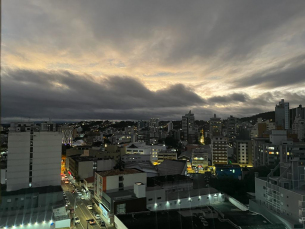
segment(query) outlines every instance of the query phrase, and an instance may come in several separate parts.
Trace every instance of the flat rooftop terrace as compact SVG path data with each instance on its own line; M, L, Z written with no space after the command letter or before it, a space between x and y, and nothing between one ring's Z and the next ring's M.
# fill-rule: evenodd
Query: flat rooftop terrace
M210 229L235 229L235 227L231 225L227 222L222 222L217 219L209 218L204 220L207 222L206 227L203 223L201 217L199 219L200 213L196 213L191 210L172 210L168 211L148 212L131 214L121 215L116 216L124 223L127 228L143 228L143 225L147 229L178 229L176 228L183 229L195 228Z

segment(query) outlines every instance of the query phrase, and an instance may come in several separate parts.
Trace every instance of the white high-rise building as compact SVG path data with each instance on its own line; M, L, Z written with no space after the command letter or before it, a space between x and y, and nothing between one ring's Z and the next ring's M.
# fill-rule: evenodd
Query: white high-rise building
M8 150L7 173L7 191L12 191L32 187L55 186L59 186L61 181L60 177L61 169L61 151L62 133L35 126L34 123L12 123L9 131L8 140Z
M173 124L171 120L168 124L168 134L172 129L173 131Z
M296 117L292 126L292 131L293 133L298 135L299 142L300 141L305 141L305 120L301 118L300 114L298 117Z
M278 127L282 127L284 129L290 129L290 117L289 106L289 102L284 102L284 99L282 99L279 103L279 104L275 106L275 122Z

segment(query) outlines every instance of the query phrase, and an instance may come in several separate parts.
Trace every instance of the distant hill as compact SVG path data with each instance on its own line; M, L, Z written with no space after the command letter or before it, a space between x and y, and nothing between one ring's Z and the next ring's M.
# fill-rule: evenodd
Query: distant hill
M275 118L275 111L271 111L267 112L254 115L250 117L248 117L240 118L240 121L245 122L249 122L253 124L255 124L256 123L258 118L262 118L264 120L269 120L273 122L274 122Z

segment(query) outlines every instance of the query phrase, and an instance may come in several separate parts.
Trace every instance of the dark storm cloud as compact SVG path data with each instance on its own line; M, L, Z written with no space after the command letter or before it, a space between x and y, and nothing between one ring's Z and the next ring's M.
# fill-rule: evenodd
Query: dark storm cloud
M225 96L218 96L212 97L208 99L208 103L210 103L215 104L213 103L220 104L229 104L239 102L245 102L250 99L249 95L248 95L244 93L235 93Z
M260 88L267 88L272 89L277 87L281 87L293 85L298 84L301 86L305 87L305 55L301 55L290 59L264 71L259 72L245 78L236 80L235 82L235 86L240 88L241 87L247 87L256 86Z
M42 117L65 118L80 118L84 116L87 118L104 118L104 113L107 117L112 114L113 118L137 118L139 113L151 112L155 109L164 115L168 109L198 105L202 105L206 102L200 97L185 86L180 84L174 85L168 88L154 92L150 90L133 78L112 76L105 80L101 80L97 82L89 75L80 75L65 71L53 71L49 72L20 70L13 70L7 72L2 82L3 92L2 98L3 102L2 108L4 117L28 117L37 118Z
M6 21L4 28L9 28L17 37L28 41L32 41L58 48L67 50L74 54L83 55L85 51L94 52L99 48L108 47L114 49L124 55L128 55L141 46L140 60L155 61L163 65L176 64L200 57L204 59L217 57L228 62L247 59L259 52L267 45L281 38L284 29L287 32L295 29L304 30L304 27L294 28L294 22L305 17L305 3L301 1L290 3L272 0L266 1L191 1L193 2L172 0L146 1L137 0L131 1L123 1L115 0L109 1L93 0L89 2L81 1L16 1L6 1L7 12L13 11L13 14L4 14ZM15 7L17 3L22 5Z

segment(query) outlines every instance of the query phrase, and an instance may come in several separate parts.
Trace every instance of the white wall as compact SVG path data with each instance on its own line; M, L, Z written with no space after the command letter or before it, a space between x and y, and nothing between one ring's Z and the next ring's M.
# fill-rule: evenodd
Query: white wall
M32 175L32 187L38 187L52 185L60 185L61 159L61 140L62 136L61 133L55 132L34 132L33 139L33 152ZM7 182L7 191L11 191L29 187L30 154L30 132L9 132L8 149Z
M115 160L98 160L97 163L97 171L104 171L113 169L113 168L115 165Z
M55 228L66 228L64 227L70 228L70 224L71 220L69 219L64 219L66 220L56 221L55 224Z
M118 191L119 187L119 176L123 176L124 178L123 182L124 190L131 189L135 188L134 187L134 183L137 182L141 182L144 184L146 184L147 177L146 173L136 173L132 174L125 174L114 176L107 176L106 181L106 190L109 191Z
M89 177L93 176L93 161L80 161L78 164L78 174L81 180Z
M115 228L118 229L128 229L120 220L115 214L114 216L114 220Z

